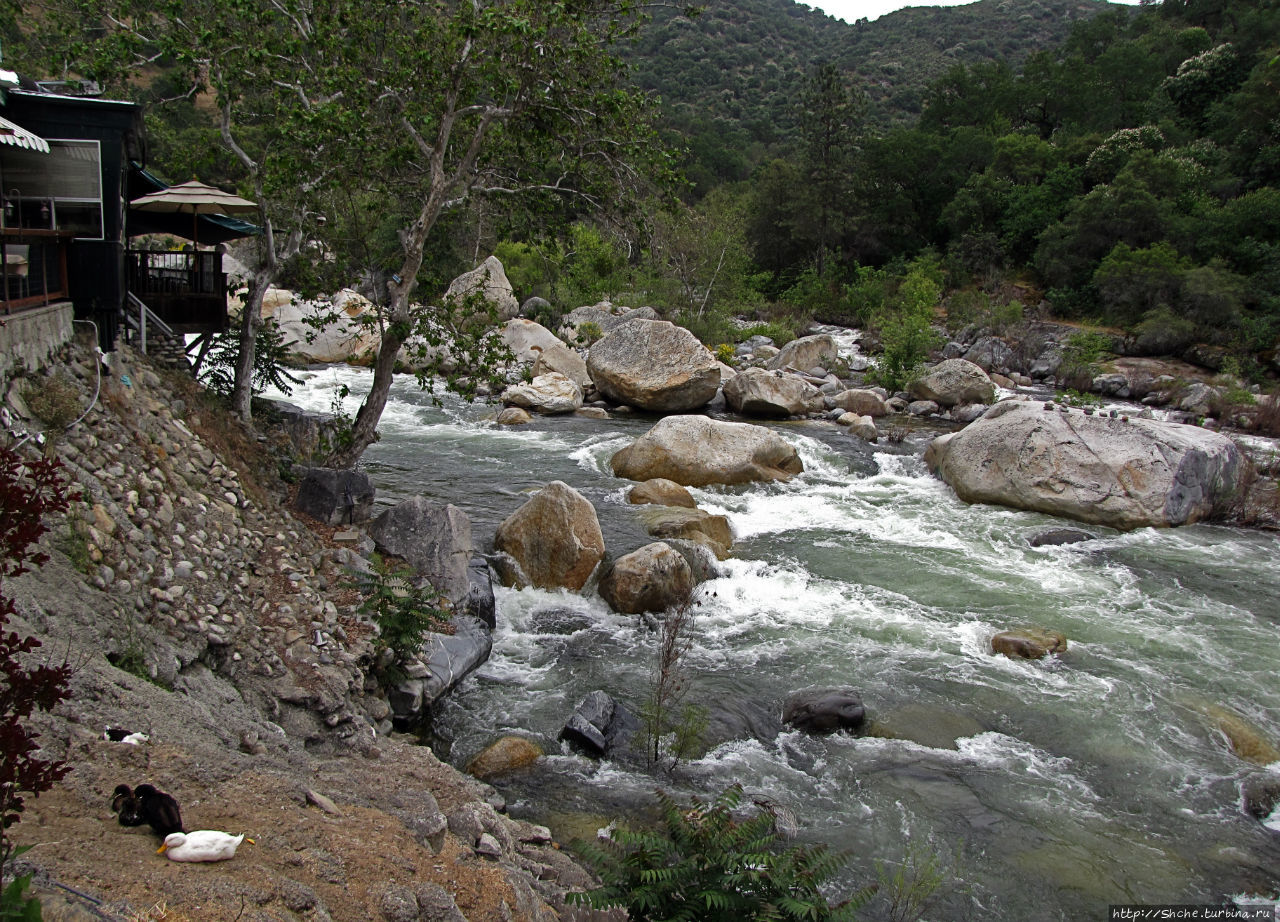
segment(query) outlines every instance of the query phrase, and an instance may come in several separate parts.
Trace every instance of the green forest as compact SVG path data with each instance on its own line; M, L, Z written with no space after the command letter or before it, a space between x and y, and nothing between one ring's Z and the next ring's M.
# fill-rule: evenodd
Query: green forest
M435 213L414 272L420 289L435 290L491 252L502 260L519 296L546 298L542 320L596 300L654 307L713 346L751 335L732 319L745 316L777 339L794 335L814 320L868 326L889 338L918 335L921 322L1000 329L1031 311L1124 334L1131 354L1186 354L1214 367L1228 360L1257 377L1273 359L1280 321L1280 4L1275 0L1166 0L1129 7L1084 0L983 1L962 7L903 10L875 21L847 24L789 0L714 1L702 8L625 6L608 31L612 58L591 58L590 80L621 79L618 92L592 87L609 112L592 126L602 151L617 131L644 167L613 172L611 192L572 196L545 194L517 207L510 185L560 192L549 177L559 150L579 156L571 180L596 164L539 109L486 138L503 157L476 161L469 183ZM376 296L383 279L396 276L418 200L393 193L416 168L413 150L375 141L365 114L342 110L342 90L320 108L289 112L265 61L286 60L218 45L219 29L113 45L109 29L69 42L50 13L40 36L17 32L20 62L52 76L81 73L146 102L152 164L162 175L234 184L273 201L279 230L289 225L286 213L325 217L305 227L311 242L286 253L277 280L303 291L363 282ZM500 35L525 42L540 16L578 16L558 3L554 14L513 2ZM406 90L449 77L425 51L401 50ZM121 21L80 0L69 22ZM547 88L580 78L566 60ZM304 161L325 149L335 152L322 167ZM385 34L368 29L370 46L386 46ZM290 137L311 151L284 151ZM335 142L334 123L352 143Z

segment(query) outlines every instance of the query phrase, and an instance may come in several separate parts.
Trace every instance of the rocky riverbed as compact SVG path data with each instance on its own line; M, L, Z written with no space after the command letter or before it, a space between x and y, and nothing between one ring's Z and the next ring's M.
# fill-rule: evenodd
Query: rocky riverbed
M73 771L56 787L30 803L13 838L33 847L18 864L35 872L48 918L308 920L544 919L605 917L565 908L564 893L591 882L543 828L505 818L496 791L438 761L427 749L390 733L388 701L367 674L373 656L372 627L358 612L349 572L359 552L332 539L335 530L294 517L283 506L289 487L279 478L283 447L249 434L205 401L189 377L152 367L126 347L113 355L111 372L100 379L88 344L77 341L52 368L10 382L7 399L18 440L25 395L53 387L93 410L48 447L84 498L42 540L51 558L43 568L5 584L21 612L14 628L40 637L45 654L74 664L71 698L35 720L44 754L69 761ZM245 832L255 840L225 864L180 865L155 854L158 843L147 828L117 825L109 804L116 785L149 782L178 798L187 827ZM146 734L139 745L104 740L108 726Z

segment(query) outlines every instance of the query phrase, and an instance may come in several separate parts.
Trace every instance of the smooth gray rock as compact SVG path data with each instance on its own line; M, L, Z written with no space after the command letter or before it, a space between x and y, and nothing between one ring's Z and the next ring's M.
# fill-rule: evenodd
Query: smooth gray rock
M781 369L789 367L798 370L806 370L816 367L829 368L835 364L838 359L838 349L834 338L829 334L818 334L795 339L783 346L778 354L769 359L765 366L769 369Z
M451 601L457 603L466 598L470 585L468 567L475 550L472 539L470 521L465 512L457 506L434 503L418 495L386 511L370 524L368 532L380 550L405 559L418 575Z
M402 728L413 728L428 715L435 704L488 659L492 649L492 638L488 628L478 620L463 615L454 619L455 634L429 633L416 658L418 664L412 664L406 669L415 677L402 680L390 689L388 697L396 724Z
M489 564L483 556L477 555L471 558L468 564L468 590L461 607L464 613L478 620L492 631L496 626L496 603Z
M353 470L324 468L311 468L302 479L294 505L297 510L327 525L353 524L368 521L374 501L375 491L367 474Z
M1037 511L1125 530L1150 526L1175 526L1209 520L1226 515L1242 487L1240 480L1244 466L1241 452L1229 438L1199 428L1136 418L1127 420L1045 408L1040 403L1005 401L962 431L935 438L926 451L925 462L967 502L981 502Z
M703 407L715 396L720 384L720 369L715 357L689 331L664 321L632 320L618 326L591 347L587 362L588 371L598 391L610 400L653 412L679 413Z

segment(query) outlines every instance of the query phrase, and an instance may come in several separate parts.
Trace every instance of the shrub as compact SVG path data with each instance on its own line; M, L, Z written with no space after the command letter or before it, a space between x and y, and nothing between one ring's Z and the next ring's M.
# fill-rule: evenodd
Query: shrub
M731 366L736 365L736 353L733 345L728 343L719 343L714 350L714 354L717 361L723 364Z
M443 598L429 586L421 588L415 586L413 570L407 566L395 567L379 555L372 555L370 572L357 577L355 587L363 597L359 611L372 617L379 629L379 647L394 654L395 665L401 662L420 647L427 632L448 627L449 614L442 604Z
M253 395L259 395L269 387L274 387L286 396L292 392L292 387L302 382L285 368L290 342L285 342L283 334L274 318L265 318L257 332L255 340L254 366L251 386ZM239 334L232 331L215 335L199 378L209 390L223 397L231 397L234 385L235 368L239 355Z
M1071 335L1064 348L1063 356L1058 375L1059 383L1067 387L1085 391L1090 386L1098 371L1098 364L1109 351L1112 344L1110 338L1101 333L1080 331Z
M661 920L698 920L702 922L742 922L749 919L808 920L815 922L852 919L854 911L871 896L868 888L833 907L820 889L844 864L844 858L829 853L823 846L782 848L770 814L762 810L742 820L733 816L742 796L741 786L733 785L711 802L696 800L686 809L664 792L657 792L662 827L655 830L616 829L603 844L581 844L580 849L601 876L603 887L570 898L596 908L625 907L634 922L657 922Z
M665 738L670 737L669 755L672 769L683 759L691 754L700 741L706 724L705 708L684 701L690 688L684 658L693 644L689 635L693 622L693 610L702 604L692 594L666 614L661 624L656 659L651 674L649 695L641 711L641 719L645 732L646 759L651 766L658 765L662 757L662 744Z
M920 269L913 269L902 282L896 295L875 319L875 325L879 328L883 353L879 362L868 375L868 379L885 387L892 392L901 390L918 375L923 362L939 340L932 327L933 309L940 297L940 287Z
M46 427L46 438L55 443L69 425L78 418L84 409L79 390L71 379L64 374L59 373L40 380L38 385L33 383L27 388L24 397L29 408Z

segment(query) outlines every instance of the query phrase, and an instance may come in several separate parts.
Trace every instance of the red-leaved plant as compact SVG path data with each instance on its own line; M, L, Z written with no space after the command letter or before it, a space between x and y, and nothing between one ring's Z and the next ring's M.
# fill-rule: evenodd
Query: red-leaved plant
M25 460L8 448L0 448L0 759L0 881L6 864L25 849L15 848L7 829L20 820L25 797L46 791L71 770L66 762L41 758L36 734L24 723L36 709L49 710L69 696L70 666L66 663L32 665L30 654L42 645L35 637L22 637L9 628L9 618L17 613L13 602L4 592L3 580L46 562L47 556L33 548L46 529L44 516L66 511L73 497L68 491L57 460ZM7 918L40 919L37 901L23 895L31 880L27 876L18 878L0 892L0 912Z

